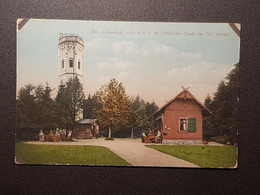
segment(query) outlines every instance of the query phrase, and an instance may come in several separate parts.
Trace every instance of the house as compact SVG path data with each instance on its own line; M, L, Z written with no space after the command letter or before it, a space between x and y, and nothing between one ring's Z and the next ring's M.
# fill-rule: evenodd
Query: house
M83 139L98 138L99 134L99 123L97 119L82 119L77 121L77 127L74 131L73 138L79 139Z
M211 116L211 112L190 93L187 88L183 88L183 90L175 97L169 101L151 116L154 117L155 127L156 130L160 130L163 138L163 143L170 143L181 144L192 143L190 144L197 143L202 143L203 139L203 120L207 117Z

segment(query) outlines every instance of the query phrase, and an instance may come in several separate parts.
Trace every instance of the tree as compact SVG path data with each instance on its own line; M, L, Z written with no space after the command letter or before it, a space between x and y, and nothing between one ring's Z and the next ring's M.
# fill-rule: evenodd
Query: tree
M106 128L108 128L108 138L111 138L111 135L112 131L116 131L120 129L120 127L121 127L127 124L129 120L130 106L130 102L129 98L126 94L125 89L122 84L117 81L116 81L113 77L108 84L104 85L97 91L96 95L98 102L101 106L101 108L95 111L95 115L99 120L101 124L101 127Z
M56 100L57 106L59 111L58 112L60 116L59 119L59 123L60 127L64 128L65 126L66 130L67 134L68 134L68 130L72 130L72 136L75 128L75 126L76 120L80 118L80 116L82 113L84 98L85 98L82 85L79 81L77 77L73 78L70 78L66 83L66 84L61 83L59 86L58 91L56 98Z
M147 111L147 115L149 120L148 122L149 122L148 126L150 127L148 128L153 128L154 126L154 122L153 117L150 116L155 113L159 108L155 103L154 100L152 103L148 102L146 104Z
M223 143L228 141L232 143L236 142L237 134L237 130L238 108L238 83L239 63L234 65L234 69L229 72L224 80L219 83L217 90L214 94L213 99L207 97L205 100L205 104L212 113L212 117L204 124L204 128L208 131L213 132L213 136L223 136Z
M23 132L26 131L31 131L35 130L35 124L36 108L34 92L35 86L29 84L24 87L23 87L18 91L18 95L16 107L16 115L17 115L16 120L18 132L22 138L23 136Z
M99 103L96 95L91 96L90 94L89 94L87 99L84 100L83 111L83 118L88 118L90 119L94 117L94 114L95 110L99 110L101 107L101 105Z
M68 130L67 124L68 116L66 112L67 111L66 106L67 106L66 97L66 85L63 83L62 83L58 86L58 90L57 95L55 100L57 108L56 112L58 117L57 121L58 123L59 128Z
M130 117L129 124L130 122L131 130L131 138L133 138L134 130L135 129L138 131L140 131L140 129L144 129L148 124L148 120L146 106L144 101L142 98L141 100L139 96L136 96L136 98L132 99L130 107L131 108Z
M141 131L147 129L153 128L153 119L149 117L158 109L158 107L154 102L152 103L146 102L138 96L135 97L137 98L132 98L130 108L131 106L131 110L130 121L129 121L131 128L131 137L133 137L134 131L138 133L136 134L141 134Z
M213 124L211 116L210 117L203 120L203 140L209 140L214 134L213 128ZM209 109L210 110L212 110L212 102L213 100L209 94L208 94L204 102L205 107Z
M212 99L210 95L208 94L206 98L205 99L204 104L209 110L211 105L211 104L213 100Z
M18 93L17 106L17 127L21 133L25 132L26 134L35 132L41 130L39 129L46 130L55 129L57 125L56 122L55 107L55 103L52 98L50 94L52 90L47 84L45 88L41 85L35 86L29 84L21 88Z
M56 129L57 125L56 106L55 102L51 97L51 92L52 90L47 83L45 88L41 85L37 86L35 89L35 98L37 114L37 123L40 128L40 129L47 130L48 132L52 129Z
M228 104L230 107L228 108L231 108L229 118L229 125L228 129L229 135L229 141L232 143L237 142L237 137L238 119L238 92L239 74L239 63L237 63L232 71L227 75L226 79L228 80L227 85L227 89L226 87L227 92L230 96L228 99Z

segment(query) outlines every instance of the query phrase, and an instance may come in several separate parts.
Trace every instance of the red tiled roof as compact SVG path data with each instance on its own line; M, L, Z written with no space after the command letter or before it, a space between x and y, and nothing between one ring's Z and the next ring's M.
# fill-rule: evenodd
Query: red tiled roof
M188 89L184 88L183 87L183 91L182 91L172 99L169 101L155 112L155 113L152 114L151 117L155 115L163 110L174 101L177 99L192 99L196 101L194 102L198 102L197 103L201 108L205 116L213 114L201 103L201 102L192 95Z

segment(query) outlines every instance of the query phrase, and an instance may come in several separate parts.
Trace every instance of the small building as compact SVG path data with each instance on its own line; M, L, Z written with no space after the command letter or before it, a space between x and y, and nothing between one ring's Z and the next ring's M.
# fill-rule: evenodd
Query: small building
M161 131L163 140L163 143L170 143L181 144L192 143L190 144L197 143L201 143L203 140L203 118L211 116L211 112L201 103L185 88L178 94L178 95L168 102L153 114L155 125L155 129Z
M98 138L99 134L99 123L97 119L82 119L77 121L77 127L74 131L73 138L79 139L83 139Z

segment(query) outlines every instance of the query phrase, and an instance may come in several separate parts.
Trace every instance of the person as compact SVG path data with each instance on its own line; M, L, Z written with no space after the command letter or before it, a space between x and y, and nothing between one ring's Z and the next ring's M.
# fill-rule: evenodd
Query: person
M180 130L186 130L186 119L181 119L180 122Z
M146 140L143 138L148 136L146 134L144 130L142 133L142 142L143 142Z
M59 130L57 127L56 132L55 134L57 135L60 135Z
M161 137L161 131L160 133L159 129L157 133L154 141L157 143L159 139L160 141Z
M45 141L44 136L44 134L42 130L40 130L39 137L39 141Z
M72 135L72 130L69 130L68 132L67 139L70 139Z
M96 126L95 131L95 138L98 139L99 135L99 126Z

